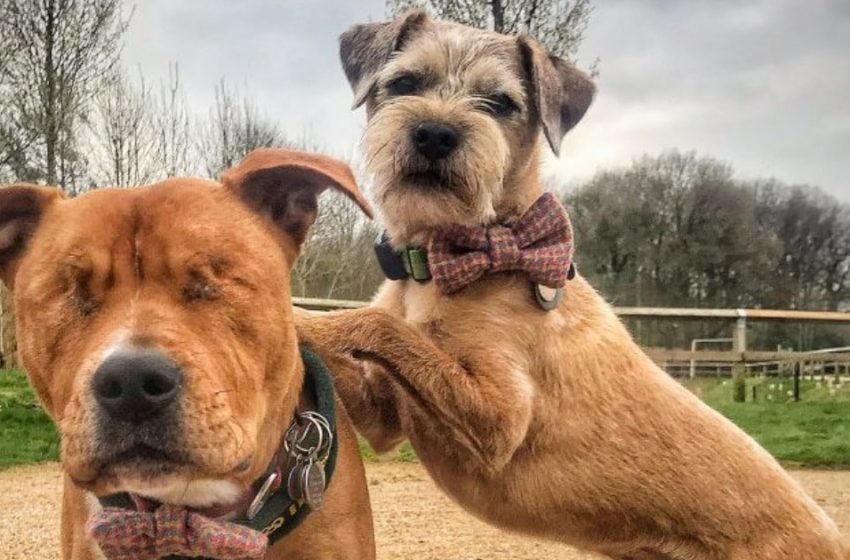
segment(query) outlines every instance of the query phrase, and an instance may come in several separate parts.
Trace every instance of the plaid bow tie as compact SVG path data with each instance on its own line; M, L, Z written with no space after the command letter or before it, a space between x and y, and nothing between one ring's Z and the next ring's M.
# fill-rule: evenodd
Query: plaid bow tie
M152 512L143 512L117 508L104 508L87 522L87 533L99 546L109 560L159 560L168 556L201 557L223 560L259 560L264 557L268 544L267 535L233 523L214 520L174 505L162 505Z
M428 258L431 276L443 293L449 294L459 290L478 279L486 273L513 270L525 272L532 282L553 288L562 288L568 279L573 257L573 236L571 224L565 209L553 193L545 193L533 203L516 224L509 227L498 225L484 227L478 226L455 225L438 231L429 243Z

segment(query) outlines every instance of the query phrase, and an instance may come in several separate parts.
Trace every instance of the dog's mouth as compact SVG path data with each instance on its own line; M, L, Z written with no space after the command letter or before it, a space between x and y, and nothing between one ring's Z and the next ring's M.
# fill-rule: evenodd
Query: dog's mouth
M452 188L449 179L446 174L436 169L427 169L423 170L414 170L406 172L402 176L402 183L408 187L426 189L430 191L437 190L451 190Z
M153 480L172 475L186 469L191 463L182 455L163 448L142 443L136 443L101 460L98 478L108 480L118 480L129 477L139 480Z
M232 504L216 504L204 507L186 507L187 511L195 512L205 517L215 519L232 517L235 512L244 509L242 502L246 501L244 499ZM154 511L164 504L163 502L153 498L147 497L137 493L127 493L136 510L140 512L150 512Z
M171 452L144 444L137 444L121 452L105 464L106 467L112 466L115 467L139 466L147 468L156 466L162 468L174 468L187 462Z
M111 457L108 461L103 463L96 479L81 486L101 496L124 493L129 496L138 511L153 511L163 504L176 504L207 517L216 518L231 514L240 507L244 490L243 485L230 476L208 478L185 456L157 447L146 444L134 444ZM244 470L244 464L238 467Z

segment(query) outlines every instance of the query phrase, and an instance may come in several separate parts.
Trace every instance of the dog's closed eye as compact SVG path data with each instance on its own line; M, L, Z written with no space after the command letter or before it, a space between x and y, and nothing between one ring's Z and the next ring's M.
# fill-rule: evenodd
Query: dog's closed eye
M59 286L66 295L66 300L78 313L84 317L90 316L96 312L100 304L100 298L96 296L96 278L91 262L86 258L75 255L61 267L58 277ZM97 287L106 289L110 288L114 279L111 272L106 279L105 285Z
M187 303L213 299L218 295L218 291L206 277L201 273L193 270L190 274L190 282L183 288L182 292L183 300Z

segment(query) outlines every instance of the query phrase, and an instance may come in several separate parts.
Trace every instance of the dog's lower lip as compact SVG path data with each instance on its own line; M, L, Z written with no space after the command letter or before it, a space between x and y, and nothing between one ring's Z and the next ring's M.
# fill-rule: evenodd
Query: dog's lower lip
M168 453L160 449L143 444L139 444L131 447L117 455L110 463L122 463L135 460L142 460L163 463L176 463L177 461Z
M102 463L100 474L109 476L119 471L132 471L141 475L156 476L175 471L187 462L164 450L142 444L137 444L109 458Z
M439 188L443 189L448 188L448 185L444 178L437 172L423 171L417 171L405 174L406 183L415 186L420 187Z

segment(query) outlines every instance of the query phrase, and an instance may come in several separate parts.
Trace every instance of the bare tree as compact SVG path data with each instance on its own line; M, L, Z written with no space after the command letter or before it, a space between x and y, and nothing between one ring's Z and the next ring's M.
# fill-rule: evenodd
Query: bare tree
M369 221L359 208L345 197L335 192L327 192L321 196L317 221L291 275L292 294L296 296L338 299L367 300L373 296L384 277L374 258L374 243L382 228L377 222ZM361 189L368 190L368 175L364 165L343 156L343 160L348 159ZM325 149L309 137L302 137L292 144L293 149L321 153Z
M753 182L750 187L756 194L759 211L758 219L765 229L771 233L780 249L778 259L772 268L771 281L766 285L765 293L770 299L769 305L801 308L824 307L834 310L850 301L850 208L815 188L808 186L786 186L774 180Z
M97 184L115 186L130 186L144 184L162 172L156 168L156 130L153 124L153 101L150 89L140 75L138 84L133 83L117 68L102 90L95 98L94 109L89 125L92 160L90 170Z
M383 278L373 258L373 246L380 229L374 224L367 221L359 208L350 201L337 193L327 193L322 196L318 218L303 252L293 269L291 277L293 295L300 296L336 299L366 300L372 296Z
M234 166L249 152L259 147L281 146L290 144L277 125L263 117L249 98L239 96L236 92L229 90L223 79L215 86L215 104L210 112L208 120L201 124L198 143L198 148L208 176L215 177L223 170Z
M169 78L167 83L161 84L159 99L155 106L156 147L155 151L156 155L155 159L159 172L168 176L188 175L196 172L197 166L193 152L192 121L180 79L179 65L175 63L169 66Z
M735 180L731 167L710 158L674 152L640 158L626 169L604 171L566 197L576 230L578 260L583 273L609 297L620 304L698 307L755 307L821 309L840 309L850 304L850 209L810 186L789 187L774 180L747 182ZM787 325L774 325L754 333L754 342L773 349L779 344L800 349L832 345L833 330L806 327L790 329ZM631 322L643 344L684 344L695 336L714 337L721 333L721 323L651 324L642 335L641 321Z
M527 34L536 38L554 54L569 59L574 59L586 31L593 8L590 0L387 0L387 11L390 16L395 16L413 8L425 8L438 17L481 28L508 34Z
M99 90L104 75L115 65L119 55L121 38L128 21L122 18L120 0L3 0L3 16L0 20L0 34L8 41L3 79L10 93L10 102L15 115L15 125L32 134L39 152L37 156L44 180L51 184L61 184L73 191L73 183L79 180L84 162L75 144L79 138L79 121L85 118L86 105Z
M13 92L7 71L15 53L10 35L0 32L0 183L18 180L29 180L38 174L29 165L29 148L33 140L31 132L22 129L16 122L16 116L12 108ZM10 15L10 5L4 2L0 2L0 21L9 21Z

